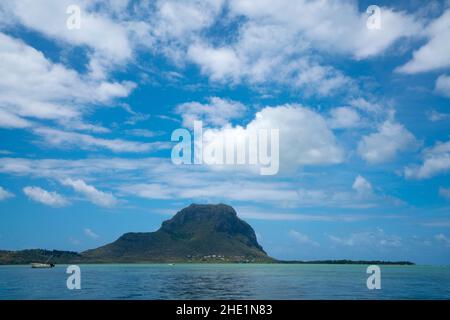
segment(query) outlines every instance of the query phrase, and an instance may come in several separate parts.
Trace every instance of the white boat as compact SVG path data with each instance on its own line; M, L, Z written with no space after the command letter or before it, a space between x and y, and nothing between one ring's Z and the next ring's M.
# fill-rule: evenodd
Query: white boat
M54 266L54 264L46 263L31 263L31 267L34 268L53 268Z
M49 263L49 261L54 257L52 256L44 263L31 263L31 267L34 268L53 268L55 265L53 263Z

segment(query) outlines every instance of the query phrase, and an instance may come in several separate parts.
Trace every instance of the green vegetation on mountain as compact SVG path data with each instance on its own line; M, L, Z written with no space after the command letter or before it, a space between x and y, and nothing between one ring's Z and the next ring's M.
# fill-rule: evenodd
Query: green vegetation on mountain
M0 265L17 264L28 264L34 262L45 262L51 258L50 262L55 264L74 263L80 263L83 261L83 257L79 253L67 251L50 250L36 249L29 249L25 250L17 251L12 251L0 250Z
M172 219L164 222L158 231L149 233L127 233L114 242L99 248L87 251L82 253L86 260L100 262L181 262L186 261L233 262L272 262L273 258L269 258L257 241L255 233L251 226L237 217L235 210L231 207L223 204L215 205L197 205L193 204L177 213Z

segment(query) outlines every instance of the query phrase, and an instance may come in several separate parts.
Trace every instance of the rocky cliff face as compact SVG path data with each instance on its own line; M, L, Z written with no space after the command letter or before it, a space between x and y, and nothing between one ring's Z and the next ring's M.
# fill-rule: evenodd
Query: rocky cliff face
M215 205L199 205L193 204L180 211L171 219L164 222L158 231L147 233L127 233L114 242L99 248L83 252L82 256L88 261L97 262L170 262L191 261L228 262L268 262L273 261L264 251L257 241L255 233L251 226L237 217L236 211L232 207L223 204Z

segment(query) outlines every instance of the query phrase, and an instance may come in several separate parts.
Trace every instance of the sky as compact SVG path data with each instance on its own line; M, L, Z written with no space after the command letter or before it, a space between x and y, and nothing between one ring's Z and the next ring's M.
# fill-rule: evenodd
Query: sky
M362 1L220 0L162 1L5 0L0 2L0 249L40 248L81 251L111 242L126 232L147 232L157 230L163 221L191 203L225 203L234 207L240 217L251 224L267 254L280 259L353 259L408 260L422 264L450 264L450 1ZM274 175L261 175L255 166L229 165L179 165L172 163L172 132L180 127L192 130L193 120L203 121L204 129L217 134L244 134L253 128L279 129L279 171ZM379 8L379 28L374 28L366 9L375 3Z

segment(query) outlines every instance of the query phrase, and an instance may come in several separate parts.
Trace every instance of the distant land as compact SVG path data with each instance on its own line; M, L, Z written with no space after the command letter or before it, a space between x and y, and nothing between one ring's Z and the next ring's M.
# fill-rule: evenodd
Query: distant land
M16 251L10 251L0 250L0 265L7 265L28 264L34 262L46 262L51 256L51 262L55 264L132 263L273 263L306 264L378 264L414 265L412 262L404 261L395 262L383 261L324 260L320 261L284 261L275 259L269 256L258 243L254 230L249 224L237 217L236 211L230 206L224 204L212 205L203 205L193 204L178 212L172 219L163 222L158 231L145 233L126 233L113 242L98 248L81 252L35 249Z

